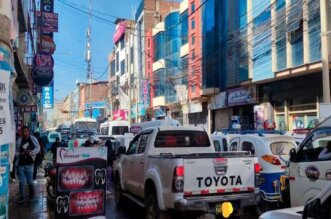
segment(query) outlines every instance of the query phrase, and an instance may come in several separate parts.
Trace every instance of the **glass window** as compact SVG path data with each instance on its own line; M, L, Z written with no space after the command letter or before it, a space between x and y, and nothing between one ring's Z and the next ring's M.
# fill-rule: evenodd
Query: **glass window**
M306 162L327 160L331 160L331 128L325 128L317 130L314 131L302 142L301 147L297 154L296 159L297 162Z
M160 32L154 36L153 39L154 42L152 43L155 45L154 50L154 61L157 61L164 58L165 53L164 52L164 45L165 43L164 32Z
M120 71L119 70L119 54L117 51L116 56L116 72Z
M140 135L136 136L131 142L129 148L127 152L128 155L135 154L136 154L138 143L139 143Z
M131 65L133 63L134 59L134 51L132 46L130 49L130 59Z
M191 21L191 29L194 30L195 28L195 21L194 17Z
M315 0L308 0L308 26L309 46L309 52L310 62L318 61L321 60L321 36L320 38L321 31L320 24L321 26L320 17L320 2Z
M115 70L115 60L114 60L112 61L111 62L111 76L114 76L116 71Z
M173 131L160 131L157 135L155 142L155 147L159 148L170 147L209 147L210 143L209 138L207 133L202 131L177 131L171 130Z
M195 58L195 50L192 50L191 56L192 54L192 60L196 59Z
M226 139L224 138L222 139L223 147L224 151L228 151L228 143Z
M192 86L192 92L194 95L196 91L195 87L196 87L194 83Z
M121 66L120 73L122 76L125 72L125 60L122 60L121 62Z
M195 45L195 37L194 33L191 37L192 46L193 45Z
M144 153L147 146L148 145L148 141L150 134L143 134L141 138L140 143L139 145L137 154L139 154Z
M221 145L219 141L220 140L214 140L214 145L216 153L217 152L222 150Z
M193 1L191 4L191 13L195 12L195 3Z
M238 143L236 142L232 142L230 146L230 151L237 151L238 149Z
M113 127L112 128L112 135L124 135L125 133L129 133L128 126L115 126Z
M289 155L290 150L293 148L295 148L295 145L293 143L289 142L275 142L270 144L270 148L273 154L276 155Z
M125 43L124 39L125 39L124 35L120 41L121 47L121 49L124 49Z
M185 45L188 41L188 10L184 11L181 15L181 31L182 45Z
M251 153L253 156L255 153L255 149L253 143L249 142L243 142L242 149L244 151L252 152Z

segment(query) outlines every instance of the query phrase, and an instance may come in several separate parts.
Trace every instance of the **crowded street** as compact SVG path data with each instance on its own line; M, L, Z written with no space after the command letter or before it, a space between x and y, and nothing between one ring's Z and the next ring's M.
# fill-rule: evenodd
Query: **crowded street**
M0 219L220 219L226 218L249 219L331 219L331 0L0 0Z

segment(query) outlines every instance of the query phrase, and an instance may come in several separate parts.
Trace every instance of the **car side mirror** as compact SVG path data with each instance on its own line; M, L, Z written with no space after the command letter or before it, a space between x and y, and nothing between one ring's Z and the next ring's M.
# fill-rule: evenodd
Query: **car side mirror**
M291 163L292 161L293 163L296 159L296 152L295 148L292 148L289 153Z
M312 218L323 218L321 214L322 205L321 204L321 200L318 198L317 198L307 204L304 208L303 214L302 217L303 219Z
M121 154L126 154L126 147L124 146L122 146L118 148L118 154L123 155Z

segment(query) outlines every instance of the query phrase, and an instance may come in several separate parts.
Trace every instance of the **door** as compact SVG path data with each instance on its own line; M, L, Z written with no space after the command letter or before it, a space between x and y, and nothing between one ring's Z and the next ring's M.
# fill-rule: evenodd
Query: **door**
M308 136L301 145L296 155L292 160L290 164L290 191L291 203L292 207L305 205L308 201L312 199L330 182L331 178L331 127L327 128L321 128L314 131L308 135Z
M151 134L149 133L143 133L141 136L137 151L137 153L132 157L133 167L132 172L133 181L132 183L134 191L132 192L137 195L141 197L144 197L144 171L146 163L146 160L145 151L150 142L150 138Z
M141 135L137 135L130 143L126 156L123 159L121 163L122 163L122 167L123 183L128 191L133 191L134 188L133 183L133 178L132 176L134 164L133 163L133 159L137 152L139 142Z

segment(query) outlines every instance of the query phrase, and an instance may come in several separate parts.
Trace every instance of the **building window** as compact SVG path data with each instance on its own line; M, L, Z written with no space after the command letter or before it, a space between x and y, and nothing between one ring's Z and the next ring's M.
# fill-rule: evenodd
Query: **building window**
M191 21L191 29L194 30L195 28L195 21L194 17Z
M133 63L134 59L134 51L132 46L130 49L130 59L131 65Z
M110 70L111 72L111 76L114 76L116 71L115 70L115 60L111 61L111 66Z
M196 91L196 87L194 83L192 86L192 92L194 95Z
M119 54L117 51L116 56L116 72L120 71L119 70Z
M127 53L125 62L128 63L129 63L128 60L129 55ZM129 66L129 64L127 64L126 67L126 72L128 72Z
M195 45L195 37L194 33L191 37L192 46L193 45Z
M191 56L193 57L191 57L193 61L195 58L195 50L192 50Z
M148 70L150 70L150 61L148 61L147 66Z
M195 3L193 1L191 4L191 12L192 14L195 10Z
M122 62L121 60L121 66L120 73L122 76L125 72L125 60L123 60Z
M184 11L181 15L180 20L181 18L181 29L182 45L185 45L188 41L188 10Z
M125 44L124 39L125 38L124 35L120 41L121 49L124 49Z

